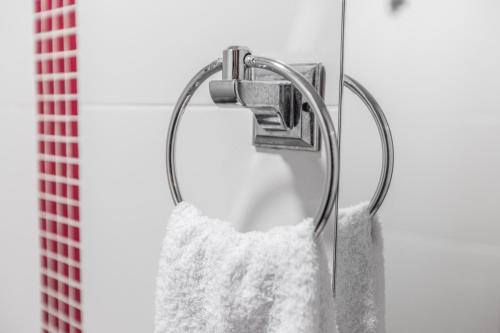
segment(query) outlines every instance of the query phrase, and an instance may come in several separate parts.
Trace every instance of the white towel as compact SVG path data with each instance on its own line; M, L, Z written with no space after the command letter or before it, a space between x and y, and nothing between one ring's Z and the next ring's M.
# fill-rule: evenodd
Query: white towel
M257 333L261 332L286 333L330 333L336 331L333 300L326 256L314 237L312 221L308 219L294 226L278 227L266 232L239 233L228 223L204 217L193 206L182 202L174 210L168 224L161 254L156 294L155 333L179 332L202 333Z
M383 254L383 244L380 224L377 217L370 217L367 202L353 207L340 210L339 215L337 258L337 272L336 299L338 332L343 333L385 333L384 261Z

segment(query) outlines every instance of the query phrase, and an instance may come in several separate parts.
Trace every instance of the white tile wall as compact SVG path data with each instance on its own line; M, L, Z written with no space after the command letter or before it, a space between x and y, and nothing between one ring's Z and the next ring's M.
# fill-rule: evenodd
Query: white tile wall
M348 3L346 72L360 80L373 92L386 112L392 128L396 147L396 164L393 185L381 212L385 239L387 279L387 324L389 332L465 332L498 333L500 324L500 223L496 208L500 193L500 149L500 126L498 85L500 48L496 42L500 27L497 17L500 4L491 0L407 1L397 12L390 12L389 1L358 0ZM323 61L328 67L328 102L335 105L338 26L333 15L339 10L332 0L267 1L268 11L258 11L258 6L242 1L82 1L79 6L80 89L83 103L81 123L83 280L84 321L87 332L152 332L154 280L161 239L171 205L164 169L164 139L173 103L192 73L219 54L222 47L237 43L247 44L258 54L273 56L288 61ZM285 152L274 155L251 147L251 114L245 110L221 110L210 106L205 87L187 112L179 134L179 177L184 195L210 215L233 220L241 230L265 229L274 224L293 223L314 212L322 183L323 168L319 154ZM10 12L0 11L0 42L10 46L0 53L0 91L9 93L0 95L0 136L2 160L0 256L3 268L0 274L0 311L0 332L34 332L38 323L35 154L34 109L20 105L32 100L31 11L26 4L16 3ZM343 127L342 206L368 199L376 186L380 160L376 129L360 102L347 92ZM7 31L16 25L17 39Z
M33 60L32 9L30 1L3 2L0 12L0 192L0 332L36 332L39 328L40 311L38 237L36 163L36 132L34 102Z

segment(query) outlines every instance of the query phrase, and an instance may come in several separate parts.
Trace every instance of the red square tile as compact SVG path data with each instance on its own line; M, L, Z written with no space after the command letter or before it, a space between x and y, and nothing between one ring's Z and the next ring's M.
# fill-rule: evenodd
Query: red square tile
M59 36L54 38L54 49L56 52L60 52L65 50L64 41L64 36Z
M68 197L67 196L68 185L64 183L58 183L57 186L57 195L64 197Z
M75 78L71 79L69 79L67 83L68 85L67 90L68 90L70 94L76 94L77 92L77 79Z
M71 297L74 301L79 302L81 301L81 294L79 289L72 287L71 286L70 291Z
M66 257L68 257L68 245L63 243L59 243L58 246L58 253L63 256Z
M79 200L79 187L76 185L70 185L69 188L69 197L74 200Z
M35 53L39 54L42 53L42 41L40 40L36 40L35 43Z
M69 169L69 177L75 179L79 179L79 165L77 164L70 164L68 165Z
M39 202L39 207L40 211L45 212L47 208L46 209L47 205L46 200L42 199L40 199Z
M48 264L48 260L46 256L41 256L40 261L41 259L41 265L43 268L47 268Z
M81 312L78 308L74 308L73 306L71 313L72 313L72 317L76 322L81 323Z
M69 156L74 158L78 158L79 154L78 148L78 144L76 143L70 143L69 146Z
M67 146L66 148L66 143L62 142L58 142L56 148L56 155L59 156L63 156L63 157L67 156L67 151L66 153Z
M80 232L78 227L70 226L69 229L69 235L72 240L78 242L80 241Z
M67 177L67 165L64 163L58 163L57 166L57 174L58 176Z
M40 12L41 10L41 0L35 0L34 5L34 11L36 12Z
M64 18L63 14L59 14L54 17L54 30L59 30L64 28Z
M59 235L65 238L68 237L69 232L68 231L68 225L65 223L59 223L59 232L58 230Z
M77 35L73 34L66 37L66 45L65 49L68 50L76 50L77 46L76 36Z
M39 141L38 144L38 151L40 154L44 154L45 152L45 142L43 141Z
M44 293L42 293L42 298L41 296L42 302L43 304L48 305L48 302L49 298L48 294Z
M44 106L45 114L53 115L54 113L54 102L52 101L46 101Z
M49 53L53 52L53 42L51 38L47 38L42 40L42 48L41 52L44 53Z
M37 81L36 86L37 84L37 94L42 95L44 92L43 85L43 81Z
M55 195L56 193L56 183L52 181L48 181L46 185L47 189L47 192L52 195Z
M52 8L52 0L42 0L41 3L41 7L42 11L44 11L51 10Z
M42 20L41 24L42 32L47 32L52 30L52 18L51 16L47 16Z
M38 101L37 104L37 108L38 114L43 114L44 112L44 102L40 101Z
M69 127L69 135L74 137L78 136L78 122L76 121L71 121L68 123Z
M47 231L55 235L57 235L57 222L53 221L54 220L51 220L47 221ZM50 244L49 247L50 249Z
M47 239L44 237L40 237L40 247L45 250L47 249Z
M41 277L41 282L42 286L47 287L48 285L48 277L44 274L42 274Z
M67 204L59 203L57 205L57 211L59 216L68 217L68 206Z
M49 261L48 263L49 269L55 273L59 272L58 271L57 268L58 264L57 260L49 258L48 261Z
M57 110L57 114L63 115L66 114L66 102L63 100L61 100L56 102Z
M46 200L46 212L51 214L56 215L57 213L57 203L53 201L49 200Z
M46 181L41 179L38 181L39 185L39 190L41 193L45 193L46 191Z
M39 18L35 19L34 29L35 33L37 33L41 32L42 28L42 25L41 20L42 19Z
M62 282L60 282L60 286L59 289L62 294L67 297L69 297L69 287L66 283Z
M71 11L67 13L65 19L65 28L71 28L76 26L76 18L75 11Z
M42 311L42 319L45 324L48 324L49 322L49 315L47 311Z
M52 278L49 277L48 280L48 284L49 288L56 292L58 291L58 281L56 279Z
M66 71L69 72L76 72L77 70L77 61L76 57L72 56L72 57L67 58L67 64Z
M45 126L45 134L52 135L56 134L55 133L55 122L53 121L46 121Z
M68 264L62 263L61 267L60 268L60 273L62 273L65 277L69 277L70 273L70 268Z
M67 107L68 107L67 114L74 115L78 115L78 104L76 100L71 100L70 102L69 100Z
M51 142L46 142L45 147L45 153L49 155L55 155L55 142Z
M64 312L64 315L69 316L70 312L70 308L69 304L68 304L64 302L60 302L62 303L61 306L62 304L61 309L63 314Z
M57 73L61 73L65 72L65 59L63 58L58 58L54 60L55 64L55 72Z
M41 231L46 231L47 229L47 223L46 219L42 218L40 218L39 221L39 226Z
M64 136L66 135L66 122L62 121L57 121L55 127L56 127L56 131L55 131L57 135Z
M42 74L42 61L38 60L40 61L36 61L36 73L38 74Z
M69 218L70 218L75 221L79 221L80 219L80 214L79 207L77 206L69 206Z
M61 79L56 81L56 94L64 94L66 90L65 88L66 84L64 79Z
M69 254L71 259L78 262L80 261L80 249L76 247L70 247L69 250Z

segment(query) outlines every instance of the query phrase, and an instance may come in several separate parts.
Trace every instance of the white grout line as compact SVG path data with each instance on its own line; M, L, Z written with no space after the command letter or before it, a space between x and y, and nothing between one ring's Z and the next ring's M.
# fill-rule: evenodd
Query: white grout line
M40 230L40 235L48 239L60 242L72 247L74 247L80 249L80 243L66 237L58 236L55 235L47 231ZM78 266L79 268L79 264L77 265L72 265L74 266Z
M77 322L72 318L67 316L61 311L56 311L49 306L42 303L42 306L46 312L47 312L53 316L58 317L56 318L62 319L68 323L72 326L76 327L79 329L81 329L81 324Z
M72 199L59 196L60 195L54 195L46 193L40 192L39 193L39 198L41 199L53 201L58 203L67 204L74 206L79 206L79 201L77 200Z
M45 18L49 16L58 15L58 14L76 10L76 5L63 5L62 7L54 8L52 9L34 13L36 19L37 18Z
M81 284L78 282L68 277L66 277L60 274L56 273L53 272L48 269L41 267L41 273L48 276L49 277L65 283L74 288L81 289Z
M78 73L76 72L65 72L63 73L49 73L37 74L36 76L36 80L40 81L41 80L61 80L76 79Z
M42 94L44 95L37 94L37 99L40 101L53 101L68 100L73 99L71 100L76 100L77 98L77 94Z
M76 121L78 120L78 116L74 115L62 115L54 114L50 115L46 114L38 114L38 120L41 121L69 121Z
M67 224L74 227L80 227L80 226L79 222L74 220L57 215L51 214L52 213L42 212L40 210L40 217L45 219L52 220L58 222ZM76 242L75 245L76 247Z
M79 185L79 181L78 179L74 179L72 178L59 176L46 174L39 174L40 181L41 180L48 181L52 181L64 183L70 185Z
M48 59L55 60L56 58L63 57L67 57L76 56L77 54L77 50L66 50L64 51L56 51L52 52L40 53L35 55L36 60L50 60Z
M43 32L39 32L35 34L35 40L40 40L49 37L53 38L54 37L67 36L76 34L77 30L78 29L73 27L71 28L65 28L56 30L52 30Z
M57 298L63 301L68 304L72 307L82 310L82 309L81 305L69 297L62 294L63 293L58 293L54 291L50 288L48 287L42 286L42 292L48 294L49 296Z
M41 253L41 255L45 256L48 258L53 259L57 261L71 266L80 268L80 263L77 262L70 258L65 257L59 254L55 254L48 250L43 250L42 248Z
M38 137L39 140L48 141L60 142L67 143L78 143L78 137L74 136L62 135L53 135L43 134L39 134Z

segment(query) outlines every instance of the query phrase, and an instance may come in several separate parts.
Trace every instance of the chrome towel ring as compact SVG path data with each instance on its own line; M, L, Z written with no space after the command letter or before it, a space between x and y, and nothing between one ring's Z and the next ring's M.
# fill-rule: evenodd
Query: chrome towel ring
M382 149L382 165L379 182L376 190L369 204L369 212L371 216L375 215L383 202L389 189L392 178L394 163L394 149L392 136L388 122L381 108L371 93L358 82L348 75L344 75L344 85L362 100L366 107L368 108L376 123L381 141Z
M318 236L324 228L330 216L337 197L339 178L339 151L335 128L324 101L315 88L298 72L290 66L279 61L263 57L252 56L249 51L236 47L231 47L227 50L232 55L229 62L225 62L221 59L217 59L201 69L189 82L181 94L174 108L167 133L166 164L169 186L175 205L183 201L176 174L175 163L175 143L177 131L182 115L187 105L199 86L209 77L223 69L223 64L231 67L223 70L233 76L233 80L240 78L247 69L259 68L276 73L290 82L302 95L309 104L310 108L315 116L322 134L327 165L325 185L322 200L317 214L314 219L315 227L315 235ZM335 215L332 219L336 225L337 220Z

